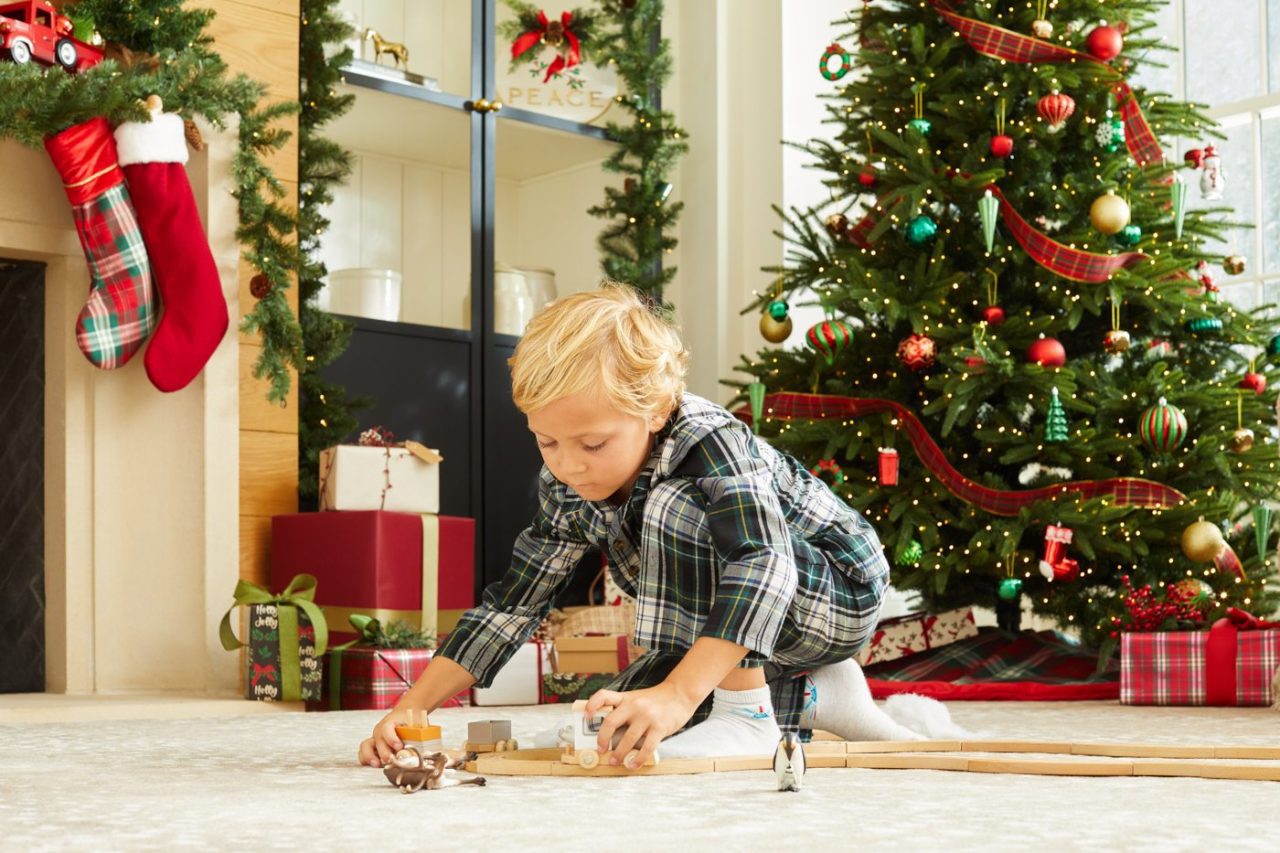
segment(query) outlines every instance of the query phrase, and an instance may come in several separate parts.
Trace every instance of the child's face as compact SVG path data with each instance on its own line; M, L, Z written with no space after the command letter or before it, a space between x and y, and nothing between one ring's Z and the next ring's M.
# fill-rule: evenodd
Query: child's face
M527 415L529 429L533 432L545 463L552 474L586 500L599 501L626 497L648 457L652 446L652 434L660 430L666 419L666 414L645 418L618 411L602 397L593 393L581 392L557 400Z

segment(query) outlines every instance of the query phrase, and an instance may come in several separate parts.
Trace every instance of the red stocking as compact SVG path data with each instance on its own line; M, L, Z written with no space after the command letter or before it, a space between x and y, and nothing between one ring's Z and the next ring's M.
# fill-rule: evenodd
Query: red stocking
M162 314L143 361L152 385L164 392L177 391L191 382L200 372L228 330L229 318L218 274L184 168L188 156L182 121L177 115L153 111L151 123L124 122L115 131L118 150L161 298Z

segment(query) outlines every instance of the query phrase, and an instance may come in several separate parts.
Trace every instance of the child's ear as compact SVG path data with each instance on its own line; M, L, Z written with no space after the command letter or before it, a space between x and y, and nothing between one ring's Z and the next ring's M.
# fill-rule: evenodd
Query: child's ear
M649 418L648 429L652 434L660 431L669 419L669 413L663 412L653 414Z

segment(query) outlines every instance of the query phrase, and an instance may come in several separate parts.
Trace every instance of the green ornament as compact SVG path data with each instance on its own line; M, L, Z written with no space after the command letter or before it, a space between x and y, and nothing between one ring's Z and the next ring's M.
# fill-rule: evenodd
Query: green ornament
M92 17L83 13L79 13L72 19L73 29L72 35L77 39L86 43L92 43L93 38L96 31L96 23Z
M789 304L780 298L771 302L768 307L768 311L771 317L776 321L780 322L788 318Z
M1058 389L1054 386L1044 431L1044 442L1049 443L1057 443L1069 441L1068 426L1065 411L1060 401Z
M1186 326L1187 330L1193 333L1200 333L1221 331L1223 327L1223 323L1219 318L1213 317L1201 317L1187 322Z
M1008 601L1013 601L1017 599L1021 593L1023 583L1022 579L1014 577L1006 577L1001 580L998 589L998 595L1001 600Z
M986 251L989 255L992 251L994 240L996 221L999 208L999 203L990 190L986 190L983 196L979 201L979 209Z
M897 561L899 565L906 566L915 566L919 564L923 557L923 546L918 540L911 540L905 547L900 550L897 556Z
M1178 240L1182 238L1185 215L1187 205L1188 189L1187 183L1179 174L1175 173L1171 185L1171 200L1174 213L1174 219L1175 235Z
M915 130L920 134L927 137L930 133L931 129L931 122L923 118L917 118L909 121L907 125L910 128Z
M922 247L935 237L937 230L937 225L929 216L921 214L911 220L906 229L906 240L915 247Z
M1270 339L1267 345L1267 352L1268 356L1273 358L1280 357L1280 335L1276 335Z
M1267 547L1270 534L1272 513L1270 507L1263 505L1258 505L1251 510L1254 523L1255 541L1259 557L1265 561L1267 554Z
M1116 242L1121 246L1127 248L1134 246L1142 239L1142 231L1140 226L1131 223L1123 228L1120 232L1115 235Z
M1150 407L1143 412L1139 424L1139 439L1151 452L1168 453L1179 447L1188 434L1188 423L1185 416L1179 408L1167 402L1166 398L1161 397L1156 405Z
M811 327L806 336L806 340L811 349L824 358L828 367L832 366L836 358L851 344L853 337L852 329L844 322L832 319L828 319Z
M766 389L764 384L759 382L753 382L748 385L748 394L752 416L752 428L754 433L759 434L759 425L763 415L763 405Z

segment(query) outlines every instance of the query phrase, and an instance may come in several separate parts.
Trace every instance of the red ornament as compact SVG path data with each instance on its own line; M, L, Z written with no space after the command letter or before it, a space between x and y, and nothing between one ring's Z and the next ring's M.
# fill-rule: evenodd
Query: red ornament
M264 298L270 293L273 288L269 279L264 273L258 273L253 276L250 281L250 290L253 297L260 300Z
M1204 154L1203 150L1198 148L1194 148L1187 151L1184 156L1184 161L1197 169L1201 168L1203 164Z
M890 486L897 485L899 469L899 455L895 448L879 448L879 481L881 485Z
M1049 337L1041 337L1030 346L1027 353L1028 360L1046 367L1062 367L1066 361L1065 347L1056 339Z
M979 356L966 356L964 360L971 373L978 374L984 373L987 363L983 357Z
M878 176L874 166L864 166L860 172L858 178L860 185L867 188L873 187L878 182Z
M1076 560L1065 557L1066 546L1071 543L1073 536L1072 529L1061 525L1051 524L1046 529L1045 538L1044 555L1039 564L1039 572L1049 581L1070 581L1079 577L1080 571Z
M908 368L916 372L929 368L934 364L936 357L936 344L934 340L925 335L913 334L901 341L897 350L897 355Z
M1119 29L1108 25L1102 24L1091 31L1086 38L1085 45L1089 53L1101 61L1107 62L1119 55L1123 49L1123 37Z
M1253 390L1257 396L1264 393L1267 384L1267 380L1265 375L1253 372L1248 372L1242 379L1239 384L1239 388Z
M1002 324L1005 320L1005 312L1000 306L995 305L985 307L982 311L982 319L989 325L994 326Z
M1037 104L1037 111L1049 124L1048 130L1052 133L1061 130L1070 116L1075 112L1075 100L1070 96L1056 91L1040 98Z
M1012 153L1014 146L1014 141L1009 135L1001 135L993 136L990 142L990 150L993 156L1000 158L1008 157Z

